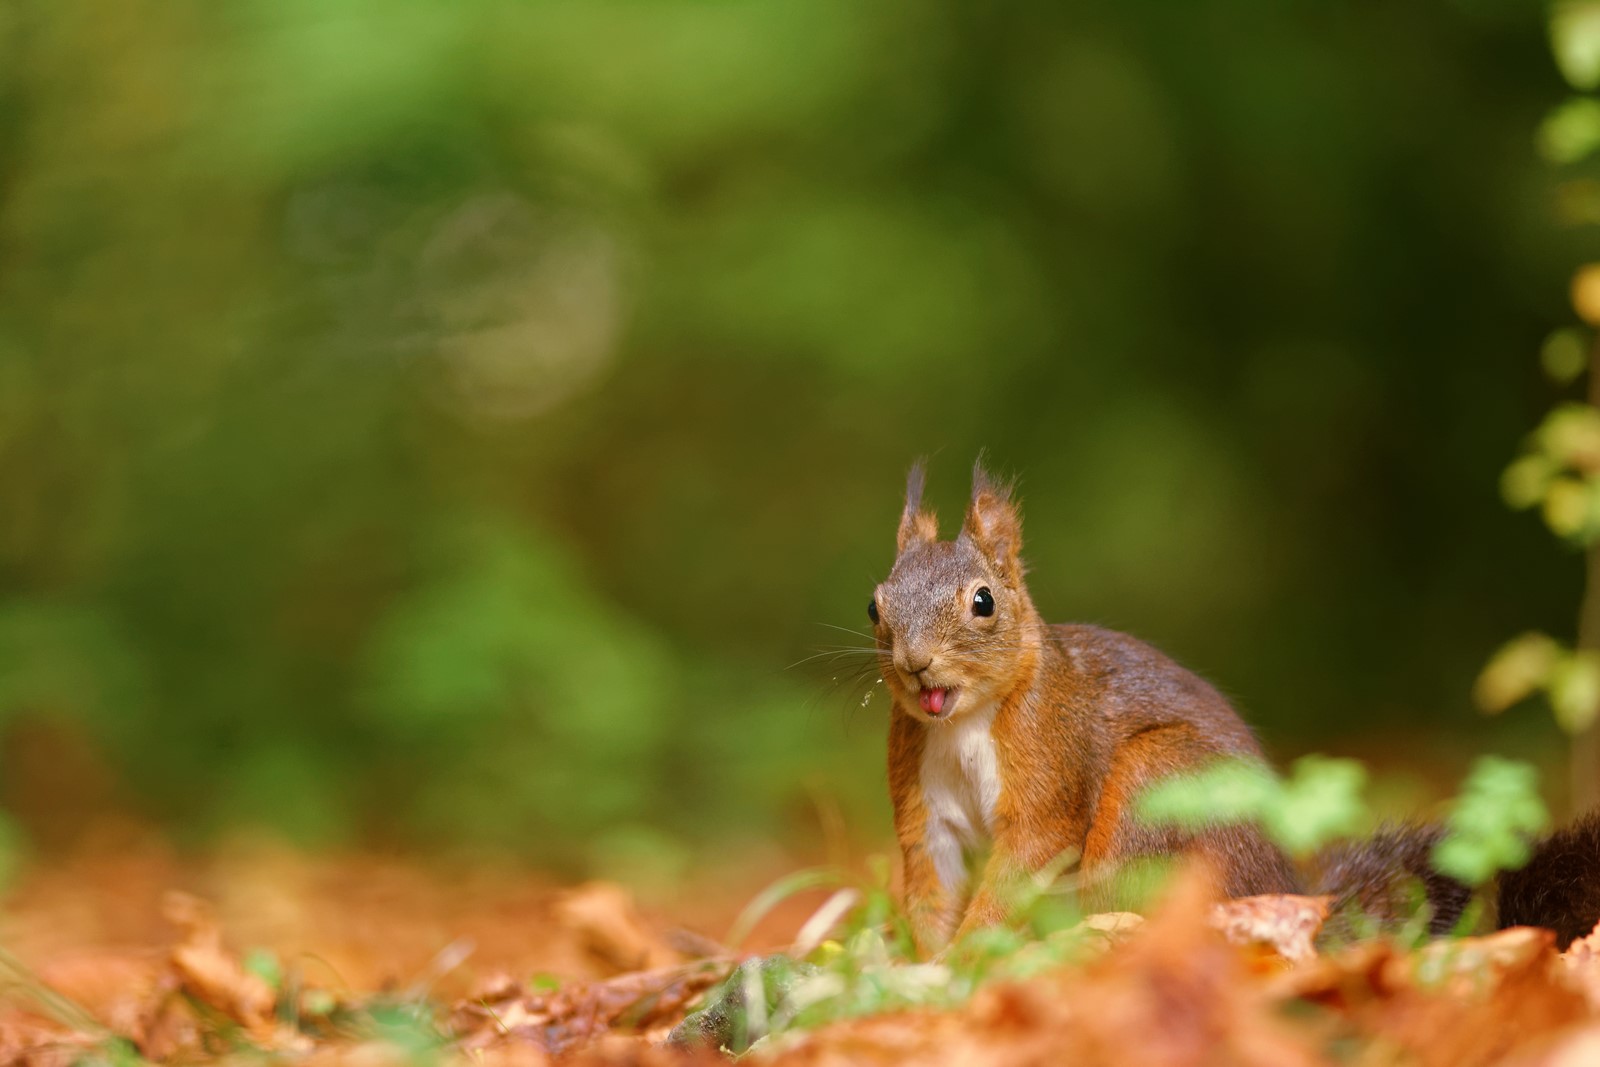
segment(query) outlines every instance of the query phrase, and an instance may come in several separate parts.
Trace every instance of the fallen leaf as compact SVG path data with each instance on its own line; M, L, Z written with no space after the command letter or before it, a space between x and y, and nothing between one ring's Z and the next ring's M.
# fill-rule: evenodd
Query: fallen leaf
M19 1015L0 1019L0 1063L21 1065L25 1067L67 1067L84 1061L88 1052L102 1042L100 1035L66 1031L62 1027L32 1017Z
M1553 932L1539 927L1512 927L1486 936L1436 940L1422 947L1405 959L1396 959L1389 964L1412 981L1432 987L1447 985L1450 992L1467 995L1483 989L1509 974L1548 964L1555 957Z
M682 957L664 938L657 935L639 915L631 895L622 887L606 882L591 882L560 894L554 903L554 916L559 922L578 933L593 954L618 971L656 970L683 963Z
M1504 1067L1593 1067L1600 1062L1600 1024L1592 1023L1582 1028L1558 1034L1547 1041L1539 1042L1505 1061Z
M731 969L731 963L704 962L673 968L633 973L602 981L580 983L554 990L539 990L500 981L482 994L458 1002L450 1012L449 1027L463 1049L486 1049L508 1044L526 1044L552 1054L561 1054L589 1044L613 1030L644 1031L678 1021L698 995L724 979Z
M244 970L239 961L223 948L221 931L211 907L205 902L189 894L172 892L163 901L163 916L180 930L181 939L171 950L171 964L185 992L256 1034L268 1031L275 997L272 989L261 978Z
M39 969L38 978L42 983L82 1009L113 1032L143 1047L147 1026L156 1006L179 986L162 955L154 951L102 951L62 956Z
M1285 1000L1302 1000L1346 1012L1385 995L1387 967L1396 954L1395 948L1386 941L1371 941L1350 946L1331 956L1319 956L1305 964L1269 977L1263 987L1269 998Z
M1314 941L1329 913L1332 897L1279 894L1254 896L1223 901L1212 908L1210 923L1233 944L1267 946L1289 963L1304 963L1316 957Z
M1550 931L1515 928L1485 937L1438 941L1408 955L1380 943L1354 946L1332 958L1284 976L1272 985L1277 992L1296 990L1300 996L1327 1007L1343 1041L1362 1047L1392 1049L1397 1060L1423 1067L1473 1067L1492 1064L1535 1043L1548 1040L1588 1015L1582 998L1561 979Z
M1600 1011L1600 924L1586 937L1573 941L1561 956L1567 978L1572 985L1583 993L1592 1009Z

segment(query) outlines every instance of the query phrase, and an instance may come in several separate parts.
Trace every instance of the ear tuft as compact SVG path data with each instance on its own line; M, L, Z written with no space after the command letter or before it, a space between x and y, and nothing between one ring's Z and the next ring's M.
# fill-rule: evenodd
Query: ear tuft
M897 550L903 552L912 544L934 542L937 538L937 520L934 514L921 508L921 502L925 481L925 462L919 458L913 464L908 474L905 504L897 535Z
M1019 512L1013 500L1012 484L997 480L984 468L981 455L973 469L972 497L963 526L963 534L992 560L1006 578L1021 578L1022 568L1020 560L1021 537Z

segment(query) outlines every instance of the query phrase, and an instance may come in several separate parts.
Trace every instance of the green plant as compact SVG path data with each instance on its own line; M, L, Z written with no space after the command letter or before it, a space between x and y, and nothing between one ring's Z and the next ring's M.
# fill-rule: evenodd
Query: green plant
M1550 333L1541 349L1541 364L1554 383L1567 386L1589 371L1587 400L1563 402L1547 415L1501 478L1501 494L1514 509L1538 508L1551 533L1588 554L1588 575L1582 596L1575 639L1571 644L1539 632L1524 633L1500 647L1481 672L1474 689L1475 702L1486 712L1497 713L1536 694L1543 694L1559 726L1574 738L1571 777L1574 802L1584 808L1600 799L1600 548L1600 344L1592 329L1600 324L1600 263L1578 267L1571 282L1571 302L1584 327L1566 325ZM1583 168L1600 146L1600 44L1600 1L1564 0L1551 6L1548 27L1557 64L1574 93L1547 116L1537 133L1539 150L1559 175L1558 211L1568 225L1600 222L1600 188Z
M1274 841L1294 856L1306 857L1327 841L1356 832L1370 817L1361 795L1367 779L1366 769L1357 761L1310 755L1295 761L1288 779L1281 778L1260 762L1243 760L1221 762L1192 774L1173 777L1155 785L1140 798L1139 813L1147 822L1199 829L1205 826L1246 821L1258 822Z
M1550 816L1539 794L1537 772L1528 764L1487 755L1475 763L1447 817L1448 835L1435 849L1433 858L1440 871L1473 886L1482 886L1501 871L1522 867L1531 856L1531 838L1546 827Z

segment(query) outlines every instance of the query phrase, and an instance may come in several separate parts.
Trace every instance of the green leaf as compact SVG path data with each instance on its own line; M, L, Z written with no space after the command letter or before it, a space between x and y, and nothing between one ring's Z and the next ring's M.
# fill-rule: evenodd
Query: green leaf
M1277 844L1295 854L1307 854L1331 838L1353 832L1365 818L1366 807L1360 796L1366 781L1366 770L1356 761L1309 756L1295 762L1290 779L1281 783L1261 764L1250 761L1230 761L1156 784L1141 797L1138 810L1141 818L1156 824L1172 824L1196 830L1209 826L1248 821L1258 821Z
M1531 853L1530 839L1548 824L1548 812L1538 792L1538 773L1528 764L1487 755L1475 763L1447 819L1448 835L1434 850L1433 860L1441 872L1474 886L1484 884L1501 870L1515 869L1526 863Z
M274 990L281 990L283 982L283 974L281 964L277 956L272 950L262 947L257 947L250 950L243 958L242 965L244 970L260 978Z
M1366 769L1358 761L1309 755L1294 762L1292 776L1283 786L1280 802L1266 813L1269 832L1280 845L1295 855L1309 854L1328 840L1352 833L1359 828L1366 815L1366 807L1361 796L1367 780Z
M1190 829L1199 829L1208 825L1241 821L1258 817L1279 798L1280 788L1270 770L1256 762L1238 760L1218 763L1199 771L1170 778L1155 784L1142 795L1138 804L1139 816L1153 824L1171 824Z

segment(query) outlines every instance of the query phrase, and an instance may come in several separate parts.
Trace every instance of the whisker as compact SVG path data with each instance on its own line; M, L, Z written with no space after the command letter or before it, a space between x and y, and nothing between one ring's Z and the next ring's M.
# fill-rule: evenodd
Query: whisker
M825 622L816 624L846 633L872 641L876 641L876 635Z
M785 670L790 670L822 658L838 659L856 655L867 656L865 655L877 656L877 649L824 649L803 658L789 665Z

